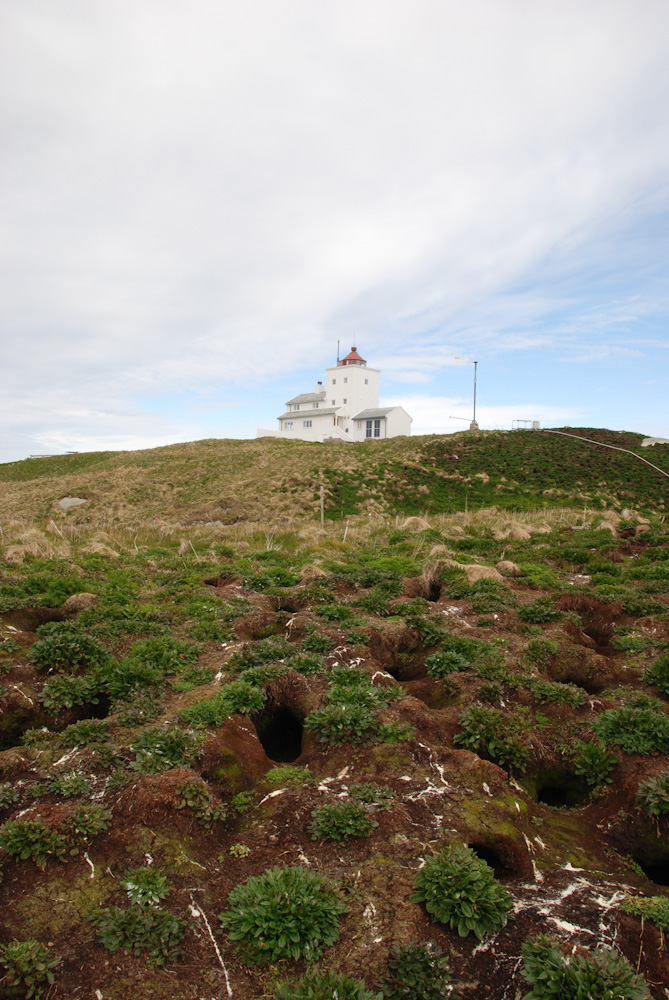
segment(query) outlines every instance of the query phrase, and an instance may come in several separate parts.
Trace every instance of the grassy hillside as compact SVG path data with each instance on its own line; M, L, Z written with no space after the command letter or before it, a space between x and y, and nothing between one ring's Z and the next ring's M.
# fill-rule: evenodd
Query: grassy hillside
M643 511L664 510L669 492L669 480L629 455L543 432L466 432L457 434L402 438L353 446L317 444L276 440L209 440L135 452L93 453L23 461L0 466L0 517L33 520L52 516L58 500L67 494L88 499L86 506L68 514L69 521L101 525L137 525L158 519L184 524L314 518L319 510L319 486L325 486L326 516L332 519L356 513L439 514L494 505L501 509L529 510L558 506L633 508ZM633 450L669 472L669 445L641 450L642 435L585 428L569 430L589 438Z

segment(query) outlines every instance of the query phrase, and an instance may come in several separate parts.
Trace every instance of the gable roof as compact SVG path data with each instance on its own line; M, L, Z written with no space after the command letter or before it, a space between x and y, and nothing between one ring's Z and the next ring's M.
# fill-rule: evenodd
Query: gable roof
M351 418L354 420L364 420L377 418L384 418L391 412L400 407L390 407L386 408L373 408L364 410Z
M306 419L317 419L322 416L328 415L331 416L340 411L341 407L330 408L319 408L315 410L293 411L287 411L281 414L277 419L281 420L290 418L295 420Z
M285 405L290 405L324 400L326 396L325 389L321 392L317 393L303 393L287 401Z

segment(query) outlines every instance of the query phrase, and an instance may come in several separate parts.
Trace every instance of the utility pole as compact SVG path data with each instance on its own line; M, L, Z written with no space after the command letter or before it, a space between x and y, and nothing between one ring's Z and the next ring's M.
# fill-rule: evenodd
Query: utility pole
M478 361L470 361L464 360L459 357L455 357L453 360L459 364L463 364L472 363L474 366L474 376L473 399L473 418L470 424L470 431L476 431L480 428L476 420L476 403L477 381L477 369Z

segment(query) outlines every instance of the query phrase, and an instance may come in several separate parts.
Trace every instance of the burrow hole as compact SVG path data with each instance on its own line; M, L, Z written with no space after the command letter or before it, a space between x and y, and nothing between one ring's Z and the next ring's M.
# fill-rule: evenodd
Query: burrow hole
M632 857L643 871L649 881L661 886L669 886L669 845L660 841L642 846L632 853Z
M569 771L552 770L538 773L533 777L534 791L533 796L538 803L554 808L576 808L586 803L590 797L587 785L583 779Z
M468 846L480 859L489 865L498 880L503 881L512 878L515 873L513 864L505 852L501 851L495 847L479 842L472 842Z
M302 719L289 707L281 706L265 710L256 717L255 724L258 737L268 758L273 761L286 763L295 761L302 753L303 724Z

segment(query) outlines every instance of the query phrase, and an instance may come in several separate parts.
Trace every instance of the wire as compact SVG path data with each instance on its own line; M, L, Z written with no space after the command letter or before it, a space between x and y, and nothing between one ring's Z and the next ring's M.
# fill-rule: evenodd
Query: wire
M542 429L542 433L550 433L568 437L587 442L587 443L623 452L629 454L659 472L668 479L669 473L655 465L631 450L596 441L577 435L556 430L546 429Z

